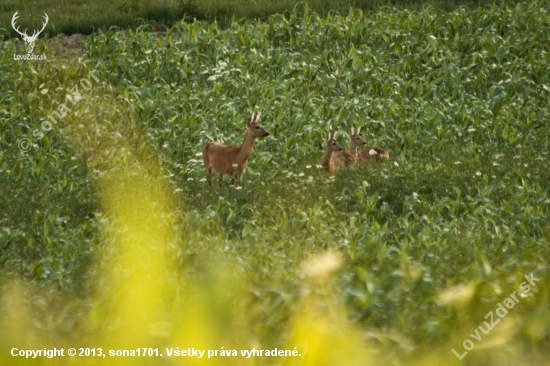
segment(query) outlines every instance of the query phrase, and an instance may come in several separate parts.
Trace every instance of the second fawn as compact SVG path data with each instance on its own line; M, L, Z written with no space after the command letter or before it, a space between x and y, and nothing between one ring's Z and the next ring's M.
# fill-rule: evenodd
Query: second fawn
M321 159L321 164L324 170L333 174L334 174L339 170L340 166L344 164L341 160L334 155L335 152L343 151L343 149L338 143L335 139L336 132L332 133L329 133L326 139L325 151Z
M389 159L389 153L387 150L377 147L368 147L357 151L357 147L366 145L366 143L360 135L360 131L361 127L358 127L356 131L352 126L350 133L350 153L356 158L356 162L359 163L365 161L373 161L380 162L384 159Z
M232 176L231 182L239 184L242 176L246 170L249 158L253 150L256 138L269 136L269 133L258 123L260 112L256 115L253 113L248 122L243 142L239 147L222 145L216 142L209 142L203 151L203 159L209 184L211 185L211 175L213 171L220 175L220 186L223 186L223 181L224 175L228 175Z

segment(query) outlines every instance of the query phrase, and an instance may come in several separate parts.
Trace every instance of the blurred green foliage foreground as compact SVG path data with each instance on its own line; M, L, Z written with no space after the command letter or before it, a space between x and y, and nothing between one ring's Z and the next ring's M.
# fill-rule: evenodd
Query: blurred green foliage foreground
M430 8L417 12L386 10L367 16L355 11L346 17L320 17L308 11L235 24L221 31L215 23L178 23L162 36L145 27L127 33L97 32L87 37L81 57L59 58L39 39L34 54L48 56L42 61L13 60L25 51L17 38L0 43L0 224L0 364L26 364L295 365L547 365L550 332L549 289L549 72L550 23L548 3L537 1L519 5L447 12ZM209 140L239 145L251 111L262 112L261 123L272 135L257 142L241 187L207 187L200 153ZM360 126L370 146L382 146L392 153L389 161L327 175L318 165L327 131L338 131L337 140L347 148L347 130ZM76 357L27 359L10 355L14 350L56 348L116 349L158 348L163 357ZM217 350L219 357L168 357L167 349ZM297 356L242 356L241 350L276 350L298 351Z

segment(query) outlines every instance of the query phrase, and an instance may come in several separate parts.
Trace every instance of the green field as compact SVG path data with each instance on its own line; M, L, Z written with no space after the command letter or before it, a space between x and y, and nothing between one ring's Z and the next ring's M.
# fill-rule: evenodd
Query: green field
M13 349L102 347L102 351L158 347L164 357L106 357L102 362L115 364L250 365L546 365L550 343L549 194L550 9L544 0L515 5L446 11L426 6L420 11L385 9L364 15L359 9L346 16L321 17L307 8L261 20L243 20L223 29L215 22L178 22L163 35L144 25L128 32L97 31L86 38L82 53L70 58L57 55L49 42L39 39L34 54L48 56L44 61L13 60L26 52L17 38L0 42L0 71L4 82L0 92L0 363L8 365L32 361L10 355ZM210 140L238 146L251 112L262 112L261 123L272 135L257 142L241 186L207 187L201 153ZM347 149L349 128L361 126L367 144L387 148L392 157L384 164L370 164L329 175L318 166L328 131L338 131L337 141ZM218 357L167 357L167 349L218 350ZM241 356L241 350L295 350L300 357ZM38 359L35 364L94 363L91 357ZM239 356L220 356L233 349Z
M256 18L265 19L273 14L289 13L296 9L303 15L304 1L296 0L257 0L251 1L243 0L113 0L108 2L96 0L3 0L0 4L0 29L4 29L13 37L19 37L11 26L11 20L14 13L19 10L19 23L22 29L35 29L41 26L43 14L47 12L51 23L44 32L50 35L82 33L87 35L99 30L107 31L112 27L116 29L133 29L145 23L150 24L157 30L162 30L167 26L172 26L183 18L190 22L194 19L205 20L215 20L223 27L229 26L233 20ZM310 0L308 6L323 17L330 12L344 14L348 14L350 9L360 9L366 12L373 12L385 7L418 10L427 5L446 10L451 10L463 5L472 8L500 3L503 1L487 0ZM508 3L516 3L518 0L507 0Z

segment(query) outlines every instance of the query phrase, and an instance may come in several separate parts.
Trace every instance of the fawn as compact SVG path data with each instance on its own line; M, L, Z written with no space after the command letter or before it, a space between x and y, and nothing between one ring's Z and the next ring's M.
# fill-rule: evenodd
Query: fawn
M220 186L223 186L223 181L224 175L228 175L232 176L231 183L239 184L242 177L247 168L248 160L251 155L256 139L270 135L258 122L261 113L255 114L253 113L248 122L243 142L239 147L222 145L216 142L211 142L207 144L203 151L203 158L209 185L211 185L211 175L213 171L220 175Z
M325 151L321 158L321 164L325 171L335 174L344 163L338 158L333 154L335 153L343 151L343 149L338 143L335 139L336 132L332 133L329 133L326 139Z
M377 147L370 147L360 150L356 150L360 146L366 145L366 143L360 135L360 131L361 127L358 127L356 131L352 126L350 133L350 153L355 157L355 161L358 163L365 161L375 161L379 163L382 161L382 157L388 160L389 156L389 152L387 150Z

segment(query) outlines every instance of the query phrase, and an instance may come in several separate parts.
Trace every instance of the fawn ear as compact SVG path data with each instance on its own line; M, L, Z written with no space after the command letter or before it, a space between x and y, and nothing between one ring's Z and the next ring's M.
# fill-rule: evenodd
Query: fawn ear
M355 134L355 131L353 127L351 127L350 132L350 136Z
M331 140L331 133L329 132L326 139L327 142Z
M247 126L250 126L254 121L255 115L253 112L252 114L248 122L247 121Z
M258 112L256 115L254 122L257 123L258 123L261 113L262 112Z
M360 134L361 127L360 125L357 129L356 134Z

